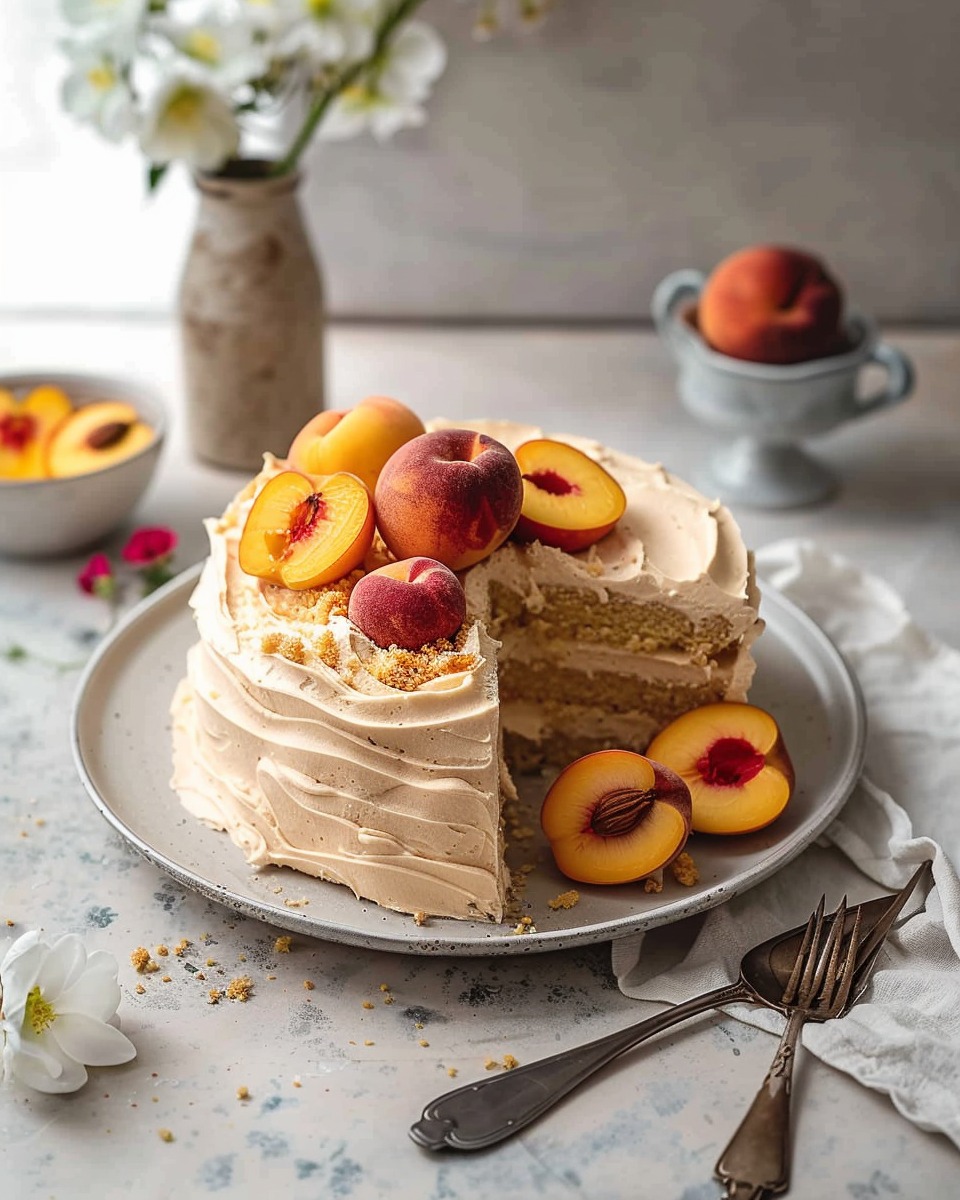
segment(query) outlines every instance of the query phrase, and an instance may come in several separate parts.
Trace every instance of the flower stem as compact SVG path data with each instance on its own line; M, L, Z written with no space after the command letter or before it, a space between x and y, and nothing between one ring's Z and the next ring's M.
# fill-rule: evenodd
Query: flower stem
M334 99L351 86L360 75L383 55L399 26L418 9L424 0L399 0L385 16L378 30L373 50L370 57L346 68L314 101L298 133L286 155L272 167L270 175L277 176L292 172Z

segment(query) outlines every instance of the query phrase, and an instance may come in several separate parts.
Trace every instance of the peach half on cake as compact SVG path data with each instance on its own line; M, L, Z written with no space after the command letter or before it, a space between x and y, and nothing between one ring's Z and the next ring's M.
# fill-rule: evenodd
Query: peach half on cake
M0 388L0 479L37 479L47 477L47 449L54 432L73 410L70 400L58 386L40 386L33 389L19 401L10 391Z
M372 544L375 526L373 506L368 489L358 477L344 472L318 478L287 470L269 479L252 504L239 543L239 565L246 573L296 591L336 581L361 564Z
M290 467L312 475L326 475L346 471L358 476L372 492L385 462L403 445L426 431L418 416L397 400L383 396L369 396L350 410L329 410L318 413L304 426L291 443L286 460Z
M414 650L442 638L453 638L466 619L466 597L461 583L451 570L436 560L420 557L387 564L364 575L355 585L350 595L348 613L350 620L372 641L383 649L392 646Z
M574 881L597 884L620 884L641 880L671 862L683 849L691 829L691 796L686 784L677 773L649 757L625 750L602 750L587 755L566 766L551 786L541 808L541 827L549 840L558 869Z
M514 451L523 481L522 512L512 535L518 540L540 542L572 553L589 547L611 531L626 509L626 496L619 483L599 464L575 447L550 439L535 439L522 444Z
M487 435L464 429L442 429L417 436L400 447L385 464L377 483L375 495L378 530L395 558L432 557L453 570L462 570L486 558L510 536L520 514L523 492L520 471L516 459L505 446Z
M689 787L692 803L692 827L697 832L715 834L737 834L755 831L773 822L784 810L793 792L795 773L777 722L768 712L750 704L728 701L705 705L679 716L654 738L646 752L678 773Z

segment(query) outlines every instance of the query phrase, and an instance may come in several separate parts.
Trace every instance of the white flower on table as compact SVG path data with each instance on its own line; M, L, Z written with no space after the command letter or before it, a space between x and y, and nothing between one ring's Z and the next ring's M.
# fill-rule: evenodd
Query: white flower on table
M332 103L319 132L321 139L340 140L354 136L369 129L378 140L385 140L402 128L422 125L427 118L423 103L429 96L432 84L442 73L446 64L446 49L438 34L428 25L413 21L401 29L390 45L383 59L363 78L340 94Z
M0 1079L11 1078L45 1093L66 1093L80 1088L87 1080L86 1066L108 1066L127 1062L137 1055L133 1043L113 1025L120 997L117 959L103 950L88 955L80 937L66 933L51 944L44 941L36 930L18 937L0 963L1 1006L0 1011Z
M62 84L62 101L66 110L81 120L92 123L109 141L118 141L135 128L137 118L134 99L128 84L112 56L94 49L77 48L71 71Z
M269 69L271 49L257 24L242 11L228 13L220 7L208 5L189 20L177 16L159 17L151 22L151 29L163 35L178 54L222 88L229 89L263 77Z
M279 31L277 35L277 50L282 57L303 57L316 66L341 65L357 62L368 57L374 48L375 26L380 13L380 0L275 0L279 13Z
M177 72L162 83L147 105L140 134L140 146L153 164L165 164L180 158L194 169L206 171L216 170L235 154L240 141L240 131L230 100L217 88L193 73Z

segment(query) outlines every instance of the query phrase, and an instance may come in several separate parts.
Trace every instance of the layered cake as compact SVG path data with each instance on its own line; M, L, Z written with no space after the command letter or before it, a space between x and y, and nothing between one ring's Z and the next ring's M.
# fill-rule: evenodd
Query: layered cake
M504 862L503 807L514 795L510 773L564 765L588 751L612 746L640 751L677 715L714 700L744 700L754 670L750 646L761 628L752 559L729 512L659 467L585 440L509 423L471 422L469 432L438 420L422 435L409 423L393 452L388 439L364 434L361 454L331 443L349 420L377 422L376 400L345 414L322 414L323 426L282 461L266 456L263 470L208 527L211 551L192 599L199 635L174 701L174 787L193 816L228 832L253 866L283 865L348 886L359 896L400 912L501 920L510 883ZM385 423L395 429L397 417L384 407Z

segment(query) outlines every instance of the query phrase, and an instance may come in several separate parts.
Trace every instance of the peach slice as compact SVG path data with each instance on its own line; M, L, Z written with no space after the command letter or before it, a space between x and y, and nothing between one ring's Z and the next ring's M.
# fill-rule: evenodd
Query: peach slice
M538 540L544 544L572 552L584 549L598 541L614 527L626 509L626 496L619 483L601 466L578 449L552 439L535 439L522 444L515 452L523 481L523 499L521 515L512 535L519 541Z
M383 396L371 396L361 401L352 411L323 411L311 419L296 436L291 444L287 458L289 467L314 475L324 475L345 471L356 475L373 491L382 468L391 455L407 442L425 432L424 425L418 416L397 400Z
M78 475L96 471L132 456L150 444L155 436L152 427L142 421L134 407L122 401L98 401L76 409L55 431L48 445L46 459L48 474L59 477Z
M70 400L62 390L54 386L42 386L33 389L24 399L18 401L10 392L0 389L0 478L15 479L34 479L47 477L46 454L48 445L54 432L73 410Z
M693 808L693 829L702 833L733 834L751 832L770 824L782 813L792 794L795 779L794 770L775 718L764 710L746 703L722 702L702 706L679 716L654 738L646 752L676 771L690 788Z
M464 429L443 429L417 436L394 453L383 468L375 492L378 530L395 558L430 557L457 572L482 560L504 542L516 524L522 504L522 483L516 459L504 445L487 435Z
M295 471L284 471L269 480L253 502L242 533L239 548L239 564L246 573L297 591L336 581L360 565L371 546L375 528L372 500L363 482L347 472L314 479Z
M674 771L647 757L624 750L605 750L586 755L564 768L548 791L541 810L541 825L551 845L558 869L574 881L599 884L618 884L640 880L669 863L684 847L691 829L691 802L688 787Z
M357 627L376 644L382 647L396 646L408 649L417 649L440 638L451 638L460 628L466 618L466 600L462 585L450 569L433 559L419 557L388 564L370 572L358 581L350 594L348 615Z

